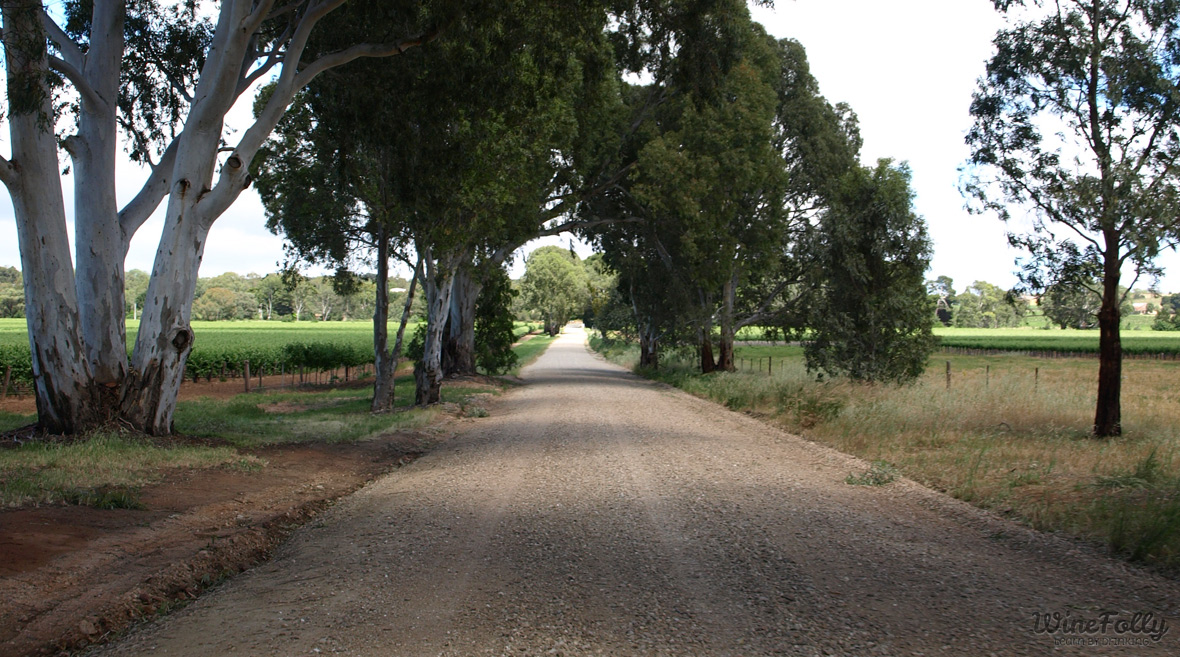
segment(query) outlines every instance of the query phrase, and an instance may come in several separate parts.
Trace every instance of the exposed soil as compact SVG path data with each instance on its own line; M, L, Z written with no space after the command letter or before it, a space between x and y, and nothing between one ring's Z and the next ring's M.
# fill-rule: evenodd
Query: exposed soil
M280 446L251 451L266 464L252 473L237 469L179 470L167 473L162 482L142 490L143 510L106 510L77 506L0 510L0 655L58 654L110 637L138 619L172 608L199 595L200 591L267 558L288 533L373 478L409 462L441 438L439 433L403 433L351 444ZM239 380L232 394L219 382L201 388L199 396L231 396L242 389Z
M301 655L331 653L372 656L566 655L722 656L787 655L1180 655L1180 584L1109 558L1086 545L1038 532L907 481L880 486L852 486L844 480L869 465L657 383L647 382L587 354L578 331L571 331L521 374L527 385L489 402L487 418L466 419L456 435L395 474L379 478L291 535L268 562L228 582L183 609L96 650L97 655ZM1070 632L1043 622L1071 618Z
M215 380L210 381L202 380L194 383L190 378L183 383L179 395L180 401L188 401L206 398L222 400L231 398L246 391L244 379ZM299 384L298 377L287 374L263 376L260 388L258 376L251 377L249 390L253 392L295 389ZM36 412L35 398L29 394L21 396L9 396L0 402L0 411L12 413L31 414ZM351 380L346 382L338 380L333 385L337 387L353 385L366 386L371 385L371 381L361 381ZM305 376L305 390L317 385L316 374L310 373ZM319 379L326 388L331 374L321 373Z

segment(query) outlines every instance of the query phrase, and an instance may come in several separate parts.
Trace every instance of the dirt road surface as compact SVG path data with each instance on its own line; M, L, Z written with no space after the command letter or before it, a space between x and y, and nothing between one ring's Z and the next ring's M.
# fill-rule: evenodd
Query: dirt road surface
M235 579L192 605L101 650L100 655L693 655L1180 655L1180 585L1117 562L1070 541L1036 533L904 480L881 487L847 485L844 478L868 465L608 365L585 351L582 331L571 330L522 376L529 384L507 395L455 439L406 468L373 483L295 534L273 561ZM1043 619L1057 613L1075 633L1050 632Z

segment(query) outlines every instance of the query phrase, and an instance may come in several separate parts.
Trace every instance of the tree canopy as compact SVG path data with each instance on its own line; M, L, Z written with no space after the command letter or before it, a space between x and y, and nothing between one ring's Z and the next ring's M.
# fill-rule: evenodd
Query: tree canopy
M1180 4L1175 0L995 0L996 8L1018 17L995 37L996 49L970 108L975 121L966 138L972 152L970 177L966 189L978 203L977 209L1008 219L1016 207L1032 216L1033 228L1029 234L1013 234L1009 240L1031 253L1024 275L1030 287L1043 290L1050 283L1096 271L1103 290L1098 319L1100 330L1100 366L1094 430L1101 437L1121 434L1120 280L1124 266L1148 277L1159 273L1154 261L1162 249L1176 247L1180 222L1180 68Z

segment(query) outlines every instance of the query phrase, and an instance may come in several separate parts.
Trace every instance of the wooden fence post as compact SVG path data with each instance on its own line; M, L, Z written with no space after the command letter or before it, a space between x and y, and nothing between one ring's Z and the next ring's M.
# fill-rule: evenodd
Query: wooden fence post
M772 365L773 357L768 357L768 375L769 377L772 373Z
M948 359L946 362L946 386L949 391L951 384L951 363Z
M11 379L12 367L13 366L9 365L6 368L2 387L0 387L0 400L4 400L6 398Z
M249 360L245 360L243 364L244 370L245 393L250 391L250 364Z
M1039 386L1039 366L1034 369L1034 390L1037 390Z
M985 388L990 388L990 364L985 367Z

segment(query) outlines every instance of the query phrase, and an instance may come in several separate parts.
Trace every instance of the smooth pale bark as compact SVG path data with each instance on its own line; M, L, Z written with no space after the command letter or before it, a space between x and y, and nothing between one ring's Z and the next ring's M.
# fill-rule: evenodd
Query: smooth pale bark
M2 4L10 103L22 104L56 73L65 79L79 98L76 133L63 142L74 164L78 270L75 276L69 252L54 117L48 92L37 109L14 112L10 121L12 161L0 160L0 176L11 194L17 222L38 408L42 427L52 432L75 433L113 419L151 434L170 433L177 393L193 338L189 322L193 291L209 228L249 184L245 168L282 116L295 93L323 71L361 57L382 57L401 53L431 37L418 37L382 44L360 44L307 63L300 60L313 27L345 0L331 0L292 7L301 12L278 57L256 61L255 36L274 4L249 0L223 0L214 35L183 124L138 194L120 212L115 198L115 164L119 138L115 102L120 84L125 3L115 0L95 0L85 47L80 46L53 21L39 1L15 0ZM131 237L167 196L168 206L135 350L128 369L123 315L124 259ZM253 124L244 133L218 172L224 115L255 80L277 71L273 93ZM47 38L55 42L58 57L48 57Z
M459 264L463 259L461 254L449 254L435 261L429 248L420 250L424 255L426 264L424 281L427 303L427 326L422 360L415 369L415 379L416 385L415 404L421 406L439 403L441 396L441 386L445 375L442 366L441 357L445 326L450 307L452 289Z
M45 86L44 73L48 67L44 39L40 39L39 2L12 2L2 4L9 99L31 90L13 88L26 82L44 95L39 105L21 109L10 107L9 125L13 159L4 162L0 176L11 195L17 228L25 297L25 307L40 428L53 433L71 433L102 420L88 367L77 314L77 299L62 197L56 139L48 122L52 116L51 94Z
M66 144L78 183L74 187L76 254L76 284L80 325L92 376L97 385L116 393L127 371L124 262L130 238L122 228L116 196L116 154L119 144L117 121L117 103L123 51L124 11L123 2L98 2L92 19L91 42L81 74L89 90L80 106L77 134L67 139ZM113 393L103 402L114 407L117 396Z

